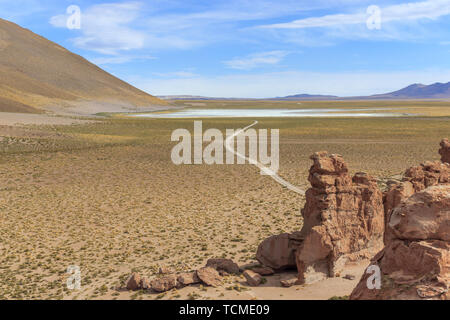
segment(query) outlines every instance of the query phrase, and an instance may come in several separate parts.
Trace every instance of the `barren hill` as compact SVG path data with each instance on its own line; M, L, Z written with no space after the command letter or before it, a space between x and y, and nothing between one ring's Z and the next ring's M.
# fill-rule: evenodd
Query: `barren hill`
M11 22L0 19L0 111L15 112L41 112L43 108L50 105L73 106L81 102L85 105L91 103L116 104L132 108L139 107L148 107L152 105L167 105L167 103L140 90L113 76L80 56L73 53L55 43L44 38Z

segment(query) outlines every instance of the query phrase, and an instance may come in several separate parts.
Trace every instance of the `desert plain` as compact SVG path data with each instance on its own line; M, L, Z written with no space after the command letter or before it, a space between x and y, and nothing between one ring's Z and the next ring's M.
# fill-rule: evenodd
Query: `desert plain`
M295 278L295 271L268 276L264 284L256 288L247 286L244 279L237 276L226 277L224 285L217 288L193 286L160 294L127 291L123 284L132 271L151 277L157 276L160 266L171 266L179 271L195 269L204 265L209 258L230 258L243 267L257 263L255 255L258 244L269 235L300 230L302 225L301 209L304 204L304 197L283 187L251 165L174 165L169 157L175 143L170 141L172 131L178 128L193 129L193 119L149 119L133 118L128 114L100 114L88 117L64 116L43 120L47 115L0 114L0 299L316 299L345 298L355 286L368 263L357 265L347 271L356 279L333 278L311 285L282 288L279 283L280 278ZM406 168L428 160L439 160L439 142L450 133L450 101L338 101L326 102L227 101L173 101L177 108L344 108L348 109L371 108L376 112L381 108L390 108L389 112L401 112L404 116L373 118L348 117L302 118L237 118L203 119L203 128L234 129L245 127L258 119L257 128L280 129L280 176L300 188L307 189L311 154L322 150L343 155L352 173L365 172L377 178L382 189L388 179L399 179ZM81 269L81 290L71 290L66 287L67 268L73 264Z

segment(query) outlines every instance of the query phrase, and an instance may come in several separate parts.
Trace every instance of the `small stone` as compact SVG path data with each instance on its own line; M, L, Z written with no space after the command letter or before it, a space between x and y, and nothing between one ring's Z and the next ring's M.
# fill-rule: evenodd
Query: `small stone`
M262 277L261 276L261 275L251 270L245 270L243 274L246 279L248 284L251 286L257 286L261 284Z
M343 278L349 280L354 280L355 278L355 276L350 274L346 274Z
M284 280L280 280L281 285L286 288L291 287L296 284L297 280L297 279L293 278L295 279Z
M256 267L251 270L263 276L273 275L275 273L273 269L269 267Z
M197 271L197 275L202 282L207 285L215 287L220 286L222 283L222 278L219 274L214 268L208 267L204 267L198 270Z
M206 267L211 267L215 269L220 272L221 271L225 271L226 273L233 274L238 274L239 272L239 266L234 262L230 259L218 258L214 258L216 259L209 259L207 262Z

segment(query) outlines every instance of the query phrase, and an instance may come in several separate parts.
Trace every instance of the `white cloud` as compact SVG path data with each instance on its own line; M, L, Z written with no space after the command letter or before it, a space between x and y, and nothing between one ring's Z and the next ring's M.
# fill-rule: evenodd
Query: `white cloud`
M266 65L272 65L277 64L289 53L285 51L276 50L278 51L273 51L251 54L242 58L236 58L228 61L224 61L224 64L233 69L243 70L247 70L259 67Z
M266 39L276 39L280 41L302 46L327 46L336 44L340 40L357 40L417 42L438 42L448 36L446 29L442 29L436 23L439 19L442 23L444 18L450 16L450 0L427 0L429 1L412 2L393 5L380 5L381 15L381 29L369 29L367 23L371 14L367 12L368 7L353 8L346 13L330 14L322 16L310 17L289 22L272 24L260 25L253 28L255 35L265 30Z
M128 77L126 80L138 87L152 94L161 95L170 95L183 94L218 97L257 98L264 98L304 93L315 94L328 94L342 96L367 95L394 91L411 84L413 82L420 82L426 84L437 82L447 82L450 77L450 70L439 70L422 70L405 72L368 72L362 71L335 73L305 72L297 71L257 74L218 76L207 77L199 76L190 78L148 79Z
M142 6L139 2L125 2L123 3L101 4L92 6L85 10L82 10L81 19L81 27L80 31L82 35L72 39L74 45L80 48L95 51L99 53L112 55L117 54L121 51L127 51L144 48L146 34L144 32L132 28L127 25L137 20L139 12ZM69 15L65 14L52 17L49 22L56 27L66 27L66 22Z
M248 35L240 29L240 23L280 17L310 10L364 3L370 0L319 0L315 1L305 0L261 0L257 1L239 0L197 2L176 0L166 1L138 2L132 1L113 3L96 4L88 7L81 7L82 15L81 29L78 36L71 41L79 48L110 55L116 55L124 51L143 49L159 50L164 49L185 49L225 41L249 41ZM49 21L54 27L65 28L68 14L52 16Z
M413 2L403 4L387 6L381 9L382 22L402 21L426 19L430 19L433 20L450 14L450 0L427 0L429 1ZM286 23L273 24L260 26L260 28L275 29L297 29L306 28L329 27L339 26L353 24L365 23L369 15L363 10L360 12L349 14L335 14L318 17L314 17L297 20Z

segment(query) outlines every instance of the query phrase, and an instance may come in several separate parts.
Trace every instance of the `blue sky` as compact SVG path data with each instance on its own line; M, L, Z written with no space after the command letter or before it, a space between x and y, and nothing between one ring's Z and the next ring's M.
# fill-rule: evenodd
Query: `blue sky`
M152 94L158 95L183 94L223 97L250 97L261 98L302 93L347 95L362 95L392 91L416 82L427 83L450 81L450 0L412 0L406 1L384 0L292 0L195 0L109 1L57 0L0 0L0 17L13 21L59 44L97 64L109 72ZM77 5L81 11L81 29L67 29L67 7Z

